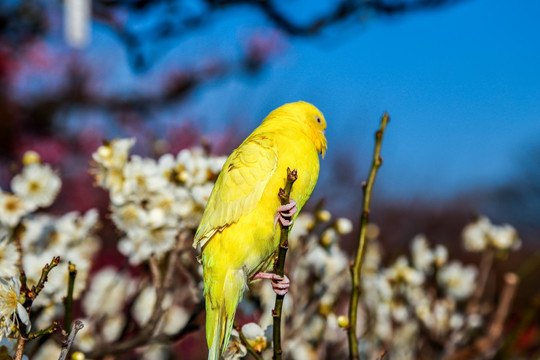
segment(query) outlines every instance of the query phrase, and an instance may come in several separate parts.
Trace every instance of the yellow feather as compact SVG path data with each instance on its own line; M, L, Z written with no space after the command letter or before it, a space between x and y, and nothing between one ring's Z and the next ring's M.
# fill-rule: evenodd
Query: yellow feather
M277 195L280 187L285 187L287 168L298 169L298 178L292 189L291 196L297 203L298 211L302 208L312 192L317 180L319 171L319 153L324 156L327 144L324 133L326 122L321 112L311 104L301 101L283 105L269 114L258 128L229 156L217 180L208 202L194 240L194 247L201 246L206 307L206 330L209 349L209 360L217 360L227 347L237 306L249 281L260 271L267 271L273 262L279 242L279 226L275 225L274 218L280 203Z

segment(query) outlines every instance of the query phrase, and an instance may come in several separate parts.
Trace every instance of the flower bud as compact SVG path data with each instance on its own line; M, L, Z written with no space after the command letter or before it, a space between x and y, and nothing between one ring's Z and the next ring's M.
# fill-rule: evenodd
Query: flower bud
M340 315L337 319L337 323L339 327L344 328L348 328L349 326L349 320L346 316L342 315Z
M41 161L40 156L37 152L30 150L31 151L26 151L23 156L22 161L23 165L27 166L31 164L38 163Z

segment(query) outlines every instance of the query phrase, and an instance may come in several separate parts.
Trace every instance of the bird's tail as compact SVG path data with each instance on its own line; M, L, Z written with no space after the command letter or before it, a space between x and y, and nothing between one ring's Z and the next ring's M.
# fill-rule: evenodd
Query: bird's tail
M206 297L206 334L209 351L208 360L219 360L221 354L226 350L229 340L235 316L236 308L242 297L244 289L246 285L246 279L244 270L231 270L226 270L225 276L221 279L218 278L213 274L207 277L210 274L205 274L205 278L212 282L207 288Z

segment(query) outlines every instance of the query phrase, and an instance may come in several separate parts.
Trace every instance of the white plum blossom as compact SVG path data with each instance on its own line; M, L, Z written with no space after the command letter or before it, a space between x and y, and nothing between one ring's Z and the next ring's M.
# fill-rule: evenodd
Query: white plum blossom
M412 261L415 268L422 271L426 273L431 271L431 267L434 260L434 255L430 248L426 237L422 234L414 237L412 241L411 247Z
M14 177L11 182L11 187L14 193L24 199L34 209L40 207L46 207L51 205L55 199L61 187L61 182L60 178L52 169L48 164L32 163L23 168L22 172Z
M421 285L424 281L424 274L409 265L407 258L404 256L400 256L395 262L393 266L386 270L385 274L388 279L395 282L401 282L403 281L411 285Z
M353 229L353 225L351 221L347 218L342 217L337 219L335 224L336 230L340 235L345 235L351 233Z
M25 199L17 195L6 192L0 191L0 223L6 225L4 226L13 227L17 225L23 216L24 216L33 210L32 205L25 201Z
M124 139L115 139L111 141L104 145L100 146L96 152L92 156L93 160L98 164L106 168L122 168L125 164L128 158L130 149L135 143L135 139L131 138L126 138Z
M19 301L21 284L18 278L12 276L9 281L3 278L0 278L0 341L5 337L9 336L19 328L19 318L25 326L27 330L30 330L31 326L29 315L25 308Z
M242 326L241 330L245 337L246 337L247 341L256 351L260 352L265 349L269 345L265 336L265 331L262 327L255 323L251 322Z
M0 236L0 277L5 278L10 278L14 276L18 275L19 269L18 265L19 259L19 253L16 246L14 242L8 240L7 235L2 238Z
M486 249L488 245L488 240L486 235L492 225L488 218L484 217L479 217L476 221L472 223L467 225L463 230L462 235L464 242L465 248L469 251L482 251Z
M458 262L453 261L439 270L437 278L438 282L449 295L457 300L465 299L471 295L476 285L477 269L472 266L464 266Z
M239 360L244 358L247 354L247 350L245 346L240 339L239 334L237 330L233 328L231 332L230 338L227 349L225 351L222 356L224 360Z
M119 272L114 267L107 267L102 269L93 276L89 290L84 298L82 303L85 313L89 316L93 316L98 317L107 315L108 316L121 312L124 305L134 295L135 289L135 284L133 279L124 273Z
M482 216L472 223L467 225L464 229L462 235L465 247L469 251L483 251L489 247L498 250L517 250L521 246L521 242L515 228L508 224L500 225L493 225L487 217Z
M129 157L129 149L133 146L134 140L118 139L99 148L94 157L97 167L95 173L98 184L110 191L112 218L115 225L126 234L118 244L119 251L129 258L130 264L138 264L147 260L153 254L160 256L174 247L179 229L196 229L207 201L213 188L215 180L225 161L225 157L212 157L199 148L182 150L178 155L164 154L157 160L136 155ZM106 180L113 170L120 174L114 184Z
M490 239L491 244L495 249L502 250L515 250L519 248L521 244L521 242L518 236L516 229L510 225L507 224L499 226L492 225L487 237Z

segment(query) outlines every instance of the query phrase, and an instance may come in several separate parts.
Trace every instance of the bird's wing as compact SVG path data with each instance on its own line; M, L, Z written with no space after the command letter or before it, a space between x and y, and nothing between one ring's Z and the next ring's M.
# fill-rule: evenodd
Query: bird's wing
M210 197L195 237L193 246L197 247L200 243L201 248L217 232L238 221L242 215L246 215L254 210L261 198L266 185L274 173L277 165L277 153L273 139L261 134L250 137L238 148L228 158L216 183Z

